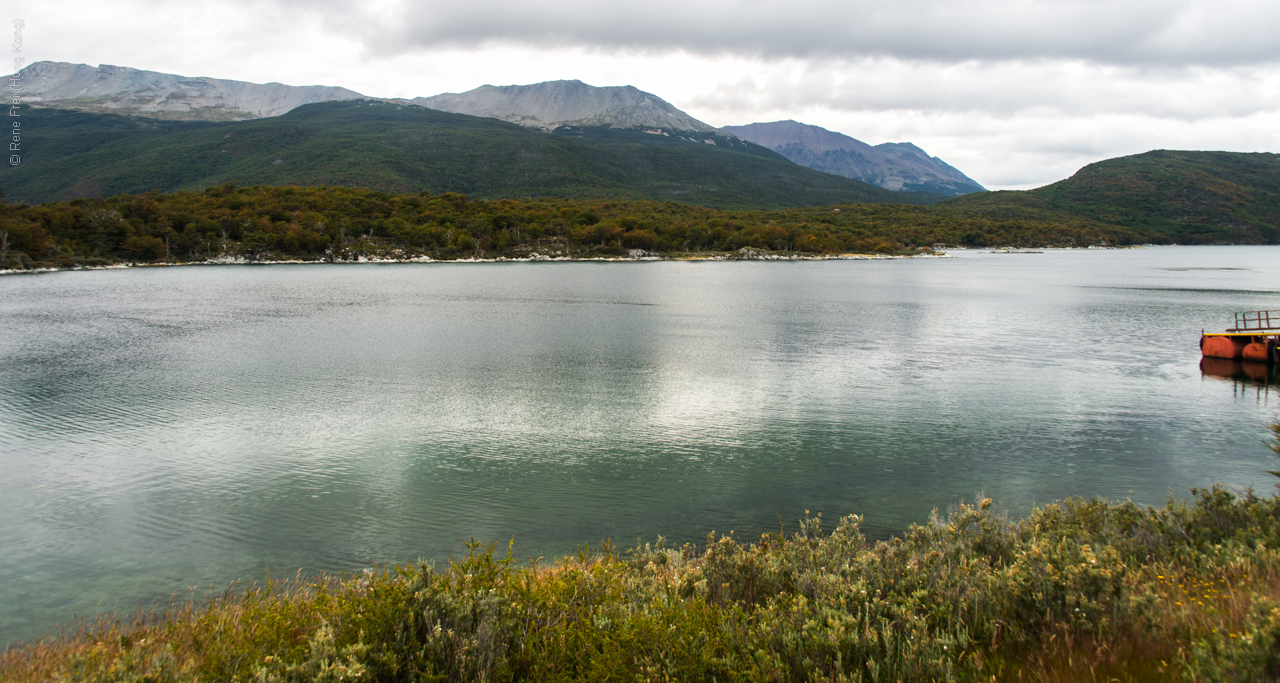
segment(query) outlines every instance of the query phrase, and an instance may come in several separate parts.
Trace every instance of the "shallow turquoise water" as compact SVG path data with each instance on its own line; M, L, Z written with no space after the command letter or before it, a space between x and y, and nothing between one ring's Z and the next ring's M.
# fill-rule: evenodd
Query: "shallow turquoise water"
M813 512L865 514L867 530L885 536L982 490L1014 514L1067 495L1127 497L1152 505L1211 482L1270 489L1274 457L1261 441L1278 405L1275 385L1201 375L1197 345L1200 328L1224 329L1236 309L1280 309L1280 247L1169 247L1140 250L991 254L963 251L955 259L835 262L461 264L229 266L62 273L0 277L0 642L32 637L75 616L146 605L192 586L224 588L234 580L448 556L467 539L514 539L517 555L550 557L605 537L623 546L661 534L677 543L700 540L711 529L751 536Z

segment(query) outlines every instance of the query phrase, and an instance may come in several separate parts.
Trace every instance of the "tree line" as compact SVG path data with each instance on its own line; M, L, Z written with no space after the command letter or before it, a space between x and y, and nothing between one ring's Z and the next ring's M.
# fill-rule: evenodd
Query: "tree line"
M724 211L672 202L562 199L475 200L461 194L397 193L334 186L238 186L230 183L201 190L81 199L35 205L0 203L0 268L79 267L131 263L196 262L229 257L260 261L292 259L342 261L364 258L412 258L425 256L440 260L544 255L586 258L647 254L672 256L732 252L745 248L784 254L911 253L924 248L964 246L1057 246L1122 245L1154 240L1152 235L1067 214L1058 215L996 207L963 207L860 204L766 211Z

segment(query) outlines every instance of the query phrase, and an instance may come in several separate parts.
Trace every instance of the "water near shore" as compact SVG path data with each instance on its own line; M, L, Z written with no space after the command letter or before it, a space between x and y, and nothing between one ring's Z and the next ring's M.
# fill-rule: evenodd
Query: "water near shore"
M1236 309L1280 308L1280 247L1169 247L1137 250L994 254L962 251L957 259L786 263L569 263L234 266L58 273L0 278L0 643L35 636L75 615L149 604L185 588L295 572L338 571L457 552L466 537L510 539L520 556L553 556L607 536L622 545L664 534L677 543L701 539L710 529L752 536L813 511L866 514L868 530L885 536L981 489L1015 513L1069 494L1158 502L1214 481L1269 490L1276 461L1261 440L1280 403L1274 384L1201 376L1197 343L1200 328L1223 329Z

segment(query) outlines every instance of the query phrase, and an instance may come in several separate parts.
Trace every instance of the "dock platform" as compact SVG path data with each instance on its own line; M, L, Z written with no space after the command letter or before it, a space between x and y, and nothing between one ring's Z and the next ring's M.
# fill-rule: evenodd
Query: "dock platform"
M1200 346L1204 358L1216 358L1275 364L1280 363L1280 310L1260 310L1236 313L1234 326L1221 333L1209 333L1202 331Z

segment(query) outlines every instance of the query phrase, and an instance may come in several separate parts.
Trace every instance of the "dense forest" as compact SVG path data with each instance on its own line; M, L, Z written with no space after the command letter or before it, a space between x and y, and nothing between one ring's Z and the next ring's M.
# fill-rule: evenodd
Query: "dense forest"
M117 196L37 205L9 204L0 205L0 264L6 269L100 266L118 263L196 262L223 259L266 261L289 259L338 261L413 258L452 259L543 256L584 258L656 255L673 256L737 252L744 248L777 254L914 253L927 248L954 246L1059 246L1122 245L1162 240L1161 236L1069 215L984 207L931 207L884 204L854 204L769 211L725 211L670 202L554 199L477 201L460 194L395 193L340 187L238 187L230 183L204 190Z

